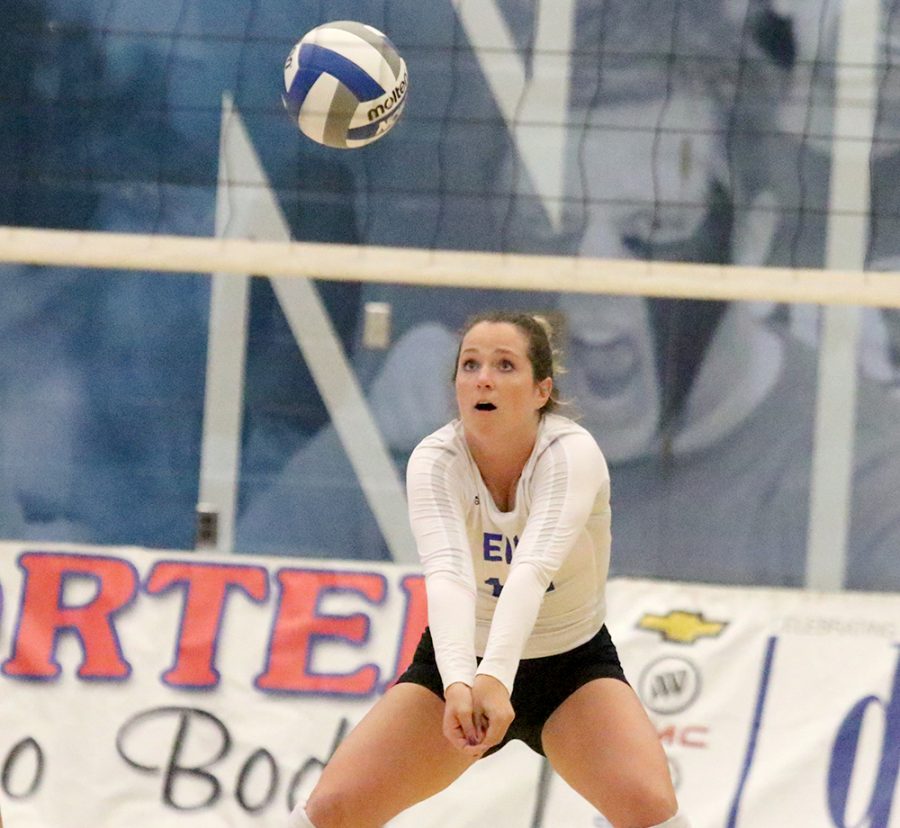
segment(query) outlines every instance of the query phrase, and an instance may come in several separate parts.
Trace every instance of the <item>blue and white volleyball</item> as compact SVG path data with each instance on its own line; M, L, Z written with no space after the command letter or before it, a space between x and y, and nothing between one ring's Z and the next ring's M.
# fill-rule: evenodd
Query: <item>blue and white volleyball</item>
M368 25L352 21L335 21L314 28L295 44L285 61L283 103L303 133L317 143L336 148L356 148L369 144L386 134L397 122L404 108L408 87L407 66L391 42L383 33Z

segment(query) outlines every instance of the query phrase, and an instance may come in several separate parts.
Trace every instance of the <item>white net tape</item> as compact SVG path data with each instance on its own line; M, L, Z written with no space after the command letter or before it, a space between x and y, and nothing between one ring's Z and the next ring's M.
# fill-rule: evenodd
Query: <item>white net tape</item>
M0 261L30 264L104 269L253 275L464 288L486 288L661 297L887 307L900 308L900 273L685 263L387 247L98 232L65 231L7 227L0 229Z

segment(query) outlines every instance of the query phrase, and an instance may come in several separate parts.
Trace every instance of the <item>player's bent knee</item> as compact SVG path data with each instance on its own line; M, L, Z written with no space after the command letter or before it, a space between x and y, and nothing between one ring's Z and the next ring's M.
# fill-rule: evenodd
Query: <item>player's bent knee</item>
M354 806L352 799L340 791L319 792L315 789L310 796L305 809L306 818L312 828L349 828L349 826L367 826L372 824L370 819ZM301 821L300 828L308 828Z
M350 815L346 815L346 808L340 795L336 793L328 793L318 794L314 791L306 805L306 817L314 828L331 828L345 824L345 819Z
M664 822L654 826L650 826L647 828L691 828L690 824L686 816L684 816L680 811L672 817Z
M619 805L619 811L629 815L630 820L635 821L640 820L639 824L644 824L649 828L683 828L679 822L671 822L672 816L667 822L664 818L671 814L675 813L677 818L678 805L675 795L670 787L656 784L648 780L622 791L618 799Z
M288 818L287 828L317 828L309 819L306 813L305 806L305 801L300 801L295 807Z

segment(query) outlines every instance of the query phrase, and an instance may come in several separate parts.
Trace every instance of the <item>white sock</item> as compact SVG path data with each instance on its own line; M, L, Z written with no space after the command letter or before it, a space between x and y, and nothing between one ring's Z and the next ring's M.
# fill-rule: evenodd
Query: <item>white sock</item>
M306 815L305 806L305 801L300 801L291 813L287 824L287 828L316 828Z
M650 826L650 828L691 828L690 823L680 810L675 816L656 826Z

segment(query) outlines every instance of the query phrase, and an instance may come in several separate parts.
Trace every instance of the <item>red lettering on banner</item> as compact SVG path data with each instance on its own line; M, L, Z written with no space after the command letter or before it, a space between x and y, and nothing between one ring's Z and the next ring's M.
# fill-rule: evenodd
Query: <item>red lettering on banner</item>
M316 643L323 639L338 639L360 647L368 640L370 620L366 614L356 613L347 616L325 615L318 612L320 599L329 592L356 592L372 604L383 603L386 593L385 577L379 574L337 571L282 569L276 576L282 591L270 641L267 668L254 682L260 689L285 692L363 696L371 694L376 688L379 672L377 664L366 664L349 674L325 674L312 671L311 666Z
M421 636L427 624L427 603L424 577L420 575L407 575L401 580L400 585L407 597L405 612L394 675L386 687L393 683L410 664Z
M661 742L665 745L673 745L676 741L677 731L675 725L669 725L658 731L658 735Z
M709 731L709 727L698 725L686 726L679 728L675 725L669 725L657 733L662 743L670 746L677 745L690 748L707 748L706 737Z
M24 553L18 563L25 572L25 581L12 657L5 662L2 669L6 675L35 679L54 679L62 670L55 660L56 641L60 633L73 632L80 638L84 655L77 674L84 679L119 679L129 676L131 669L122 655L113 621L115 614L131 601L136 592L138 583L137 573L131 564L117 558L71 554ZM64 590L67 582L79 578L88 578L95 582L95 596L86 603L75 606L64 605Z
M686 747L699 748L707 748L707 744L706 737L710 729L705 726L689 726L682 729L681 740L681 744Z
M164 561L156 564L148 577L146 589L151 595L163 592L175 586L181 586L184 591L184 607L177 645L175 664L161 676L165 683L181 687L208 688L218 685L220 676L214 665L216 644L220 630L228 594L232 588L239 589L259 604L266 599L268 592L268 573L264 567Z

